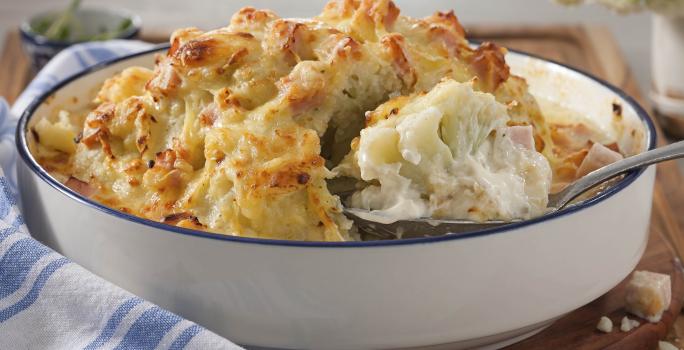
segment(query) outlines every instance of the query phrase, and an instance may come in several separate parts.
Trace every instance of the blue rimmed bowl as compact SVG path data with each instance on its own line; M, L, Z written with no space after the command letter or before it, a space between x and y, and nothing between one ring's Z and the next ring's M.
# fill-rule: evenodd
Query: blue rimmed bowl
M20 33L23 49L30 58L34 69L39 70L53 57L58 53L69 46L75 44L90 41L88 38L106 33L115 33L110 39L133 39L137 37L140 31L142 23L140 17L128 11L121 9L87 8L79 8L74 14L73 21L79 25L80 29L78 34L72 34L68 40L53 40L39 33L38 28L60 16L61 11L56 10L39 13L20 24ZM127 23L126 28L120 28L122 23Z
M501 347L536 333L561 316L593 300L611 289L630 273L646 248L655 172L654 167L630 173L612 187L584 203L525 222L465 235L390 241L328 243L269 240L234 237L169 226L113 210L75 193L43 170L31 153L36 141L29 129L38 121L60 109L82 109L98 86L107 78L126 67L137 65L152 67L157 49L102 64L70 78L34 101L21 118L17 131L20 189L26 220L33 235L83 266L126 289L202 325L238 343L265 347L326 349L401 348L440 345L444 348ZM634 154L655 147L655 130L647 114L632 98L604 81L553 62L511 51L507 57L513 72L526 78L534 95L557 102L582 114L587 121L611 136L614 104L620 104L626 136L617 140L622 149Z

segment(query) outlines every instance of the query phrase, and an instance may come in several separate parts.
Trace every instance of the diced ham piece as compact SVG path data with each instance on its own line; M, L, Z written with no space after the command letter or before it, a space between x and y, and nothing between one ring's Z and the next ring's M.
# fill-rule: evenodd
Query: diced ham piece
M87 183L79 180L71 176L65 183L66 186L80 194L86 197L90 197L95 193L95 189Z
M623 159L623 156L619 153L599 143L594 143L577 170L576 175L577 178L582 177L591 172L607 165Z
M506 128L506 132L511 139L514 143L519 145L526 149L531 150L535 150L535 144L533 132L533 128L530 124L525 126L511 126Z

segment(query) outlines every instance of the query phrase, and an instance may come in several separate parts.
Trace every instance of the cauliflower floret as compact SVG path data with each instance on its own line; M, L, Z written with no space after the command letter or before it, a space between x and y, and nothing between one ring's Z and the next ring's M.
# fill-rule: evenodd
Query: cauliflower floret
M76 149L76 144L74 140L77 134L77 128L71 123L69 112L63 110L59 112L57 121L53 123L45 118L39 120L33 128L34 131L38 134L40 141L43 145L68 154L73 154Z
M529 218L543 213L546 208L551 181L551 170L547 160L531 146L516 141L507 124L509 118L505 106L497 102L491 94L474 91L471 84L446 79L425 95L415 95L408 102L404 98L383 119L371 113L371 120L377 121L362 131L353 151L338 169L347 175L356 174L367 184L365 188L353 194L350 201L353 207L373 210L380 215L401 219L423 217L472 219L476 220ZM378 110L387 111L382 105Z

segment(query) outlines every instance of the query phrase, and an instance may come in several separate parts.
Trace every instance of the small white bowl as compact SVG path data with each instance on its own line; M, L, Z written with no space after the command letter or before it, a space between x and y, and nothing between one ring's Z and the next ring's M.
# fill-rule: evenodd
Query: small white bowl
M137 37L142 25L140 17L124 9L88 8L79 8L74 14L75 21L81 25L83 34L89 36L101 34L103 30L107 32L114 32L117 34L111 39L133 39ZM42 67L59 52L68 47L75 44L90 41L79 37L69 40L53 40L35 31L37 23L48 18L55 18L61 15L60 11L53 10L39 13L24 21L19 28L23 47L26 53L30 57L34 70L38 70ZM123 29L118 28L123 21L128 21L129 25Z
M329 243L254 239L226 236L175 227L121 213L78 195L48 175L31 156L28 145L34 141L28 128L53 109L69 107L75 95L81 105L104 79L131 65L153 66L154 51L129 56L96 67L67 80L35 101L22 116L17 133L17 145L21 156L19 180L26 220L33 235L84 267L142 297L198 323L238 343L266 347L328 349L395 348L441 345L445 348L500 347L536 333L561 316L601 296L628 275L640 259L647 242L655 168L629 173L624 179L595 198L565 210L506 227L484 230L467 235L391 241ZM621 103L624 121L640 133L639 152L655 146L655 130L646 112L624 92L596 78L561 65L512 51L507 58L514 72L527 78L533 93L560 102L580 112L608 133L614 103Z

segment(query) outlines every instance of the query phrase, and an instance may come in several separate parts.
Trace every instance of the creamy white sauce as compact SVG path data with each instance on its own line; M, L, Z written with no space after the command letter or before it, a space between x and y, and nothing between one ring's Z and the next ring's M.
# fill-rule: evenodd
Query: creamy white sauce
M551 171L547 160L539 153L515 144L505 132L508 118L505 107L494 100L492 95L474 91L469 84L447 81L438 85L426 95L418 97L402 108L397 116L380 122L373 126L362 130L357 157L362 180L372 184L351 196L352 207L372 210L372 221L382 218L383 222L423 217L465 219L481 221L495 219L509 220L540 215L545 211L551 182Z

